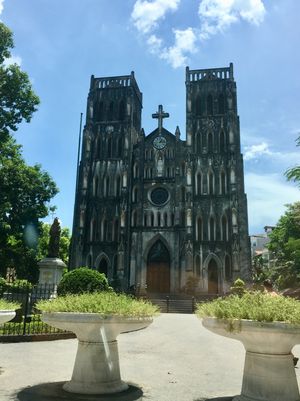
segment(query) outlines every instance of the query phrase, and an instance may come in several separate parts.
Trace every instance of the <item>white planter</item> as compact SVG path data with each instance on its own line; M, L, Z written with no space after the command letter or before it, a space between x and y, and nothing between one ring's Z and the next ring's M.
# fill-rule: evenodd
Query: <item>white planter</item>
M78 313L57 312L53 313L43 313L42 320L46 323L60 329L72 331L76 334L78 341L78 347L71 381L64 384L63 389L71 393L90 394L104 394L121 392L127 389L128 385L121 380L120 373L117 337L120 333L134 331L145 328L152 323L152 318L148 318L108 316L103 316L93 313Z
M291 351L294 345L300 343L300 325L296 325L280 322L260 322L248 320L237 320L231 321L207 317L202 320L203 326L214 333L227 337L241 341L244 346L246 351L245 362L241 395L237 396L232 400L239 401L300 401L298 386L293 363L293 358Z
M11 320L15 317L16 313L14 310L0 310L0 324L2 324Z

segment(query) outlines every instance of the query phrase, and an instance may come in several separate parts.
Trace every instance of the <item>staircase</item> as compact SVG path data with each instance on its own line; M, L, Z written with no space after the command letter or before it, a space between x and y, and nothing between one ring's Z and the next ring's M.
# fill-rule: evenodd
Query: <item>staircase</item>
M155 305L157 305L162 313L175 313L190 314L194 313L195 309L197 303L208 301L218 297L218 294L206 294L201 296L197 296L197 298L184 294L148 294L147 298Z

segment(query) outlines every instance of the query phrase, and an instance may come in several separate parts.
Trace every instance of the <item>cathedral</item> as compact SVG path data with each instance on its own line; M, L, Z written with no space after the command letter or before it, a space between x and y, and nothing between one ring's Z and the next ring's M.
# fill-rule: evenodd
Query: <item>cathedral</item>
M71 268L86 266L106 274L110 282L117 282L123 290L133 289L140 294L177 294L186 291L191 284L197 294L221 294L227 291L233 280L239 277L248 281L250 274L250 244L248 235L247 202L244 186L243 162L240 146L239 118L237 112L236 85L231 62L230 67L192 70L186 67L186 136L182 137L178 126L173 134L164 128L164 120L170 116L161 104L152 115L158 127L148 134L142 129L141 120L143 98L133 72L129 75L97 78L91 77L77 182L70 263Z

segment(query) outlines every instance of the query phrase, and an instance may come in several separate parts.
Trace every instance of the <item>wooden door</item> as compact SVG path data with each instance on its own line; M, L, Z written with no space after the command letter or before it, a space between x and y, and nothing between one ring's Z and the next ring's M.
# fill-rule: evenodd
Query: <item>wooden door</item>
M218 294L218 269L216 261L213 259L210 260L208 267L208 293L214 294Z
M147 291L151 293L170 293L170 271L169 264L165 262L149 262L147 269Z

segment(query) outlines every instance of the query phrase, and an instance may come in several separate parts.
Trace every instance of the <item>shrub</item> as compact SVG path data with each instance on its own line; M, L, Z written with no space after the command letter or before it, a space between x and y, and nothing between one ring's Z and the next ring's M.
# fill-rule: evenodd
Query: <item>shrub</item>
M300 302L292 298L280 296L273 296L269 293L255 292L246 292L241 296L235 295L231 295L225 298L219 298L211 302L200 304L198 304L196 312L199 317L207 317L209 316L221 319L245 319L265 322L282 321L296 324L300 324Z
M31 290L33 286L28 280L22 279L16 279L15 281L6 283L6 290L9 292L17 292L22 293Z
M20 306L20 304L13 302L9 302L5 300L1 299L0 300L0 310L15 310L19 308Z
M124 294L117 294L113 292L97 292L99 293L88 294L88 293L77 295L68 295L48 301L42 301L38 302L37 307L40 310L44 312L68 312L91 313L96 313L104 315L131 316L135 316L142 317L140 316L149 317L158 314L158 308L149 302L142 300L137 300Z
M0 278L0 295L2 295L6 289L7 284L5 279L1 277Z
M230 288L231 293L240 296L244 294L246 290L245 289L245 282L241 279L239 278L235 280L233 284Z
M92 270L86 267L82 267L71 271L65 274L60 282L58 286L57 292L59 296L63 296L67 294L81 294L87 292L107 291L111 289L109 286L107 279L103 273L99 273L98 271Z

